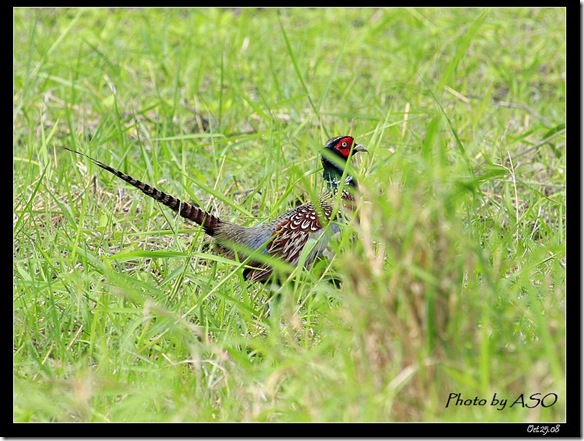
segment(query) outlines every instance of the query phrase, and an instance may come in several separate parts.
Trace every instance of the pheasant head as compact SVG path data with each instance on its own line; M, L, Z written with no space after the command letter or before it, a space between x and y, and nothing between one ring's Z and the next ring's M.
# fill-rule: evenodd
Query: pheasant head
M357 152L367 152L367 150L363 145L356 143L353 137L348 135L333 137L326 142L322 156L323 176L329 190L336 191L342 177L347 160ZM350 175L346 175L345 185L352 187L357 187L355 179Z

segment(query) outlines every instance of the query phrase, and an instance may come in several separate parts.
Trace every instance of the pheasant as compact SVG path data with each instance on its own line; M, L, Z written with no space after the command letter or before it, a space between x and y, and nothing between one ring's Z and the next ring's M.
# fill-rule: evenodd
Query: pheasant
M186 203L83 153L64 147L67 150L86 157L98 166L130 184L162 204L170 208L181 216L201 226L206 234L214 238L222 255L234 259L237 252L240 258L252 254L243 275L246 280L256 282L267 282L274 271L266 259L253 260L254 251L283 260L293 266L297 265L304 248L311 239L315 239L315 244L305 260L305 266L309 265L324 252L331 236L339 230L339 226L333 223L327 228L335 209L336 195L341 191L340 197L343 207L351 208L354 204L354 190L357 186L356 180L347 173L341 186L345 163L354 153L368 151L364 146L355 142L353 136L345 135L331 138L325 144L322 156L323 176L327 189L320 195L317 207L310 201L287 211L273 220L253 226L243 226L228 222L206 211L195 203ZM342 211L336 218L343 218Z

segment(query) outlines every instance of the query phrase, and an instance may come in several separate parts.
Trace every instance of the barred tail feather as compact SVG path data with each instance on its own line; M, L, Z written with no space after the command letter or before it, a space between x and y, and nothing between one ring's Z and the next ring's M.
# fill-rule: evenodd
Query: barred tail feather
M120 171L87 155L65 147L66 150L85 156L97 165L140 190L157 201L170 208L182 217L194 222L203 227L205 233L211 236L216 236L216 227L222 222L219 218L207 212L195 204L191 204L183 202L177 198L167 194Z

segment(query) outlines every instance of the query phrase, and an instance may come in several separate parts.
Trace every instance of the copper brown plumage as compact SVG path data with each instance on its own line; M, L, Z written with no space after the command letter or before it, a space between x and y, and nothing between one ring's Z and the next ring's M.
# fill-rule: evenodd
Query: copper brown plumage
M355 142L352 136L346 135L329 139L325 145L322 155L323 175L327 188L320 197L317 206L309 202L288 211L272 221L248 227L227 222L209 213L194 203L186 203L87 155L65 147L69 151L85 156L97 165L133 186L162 204L170 208L181 216L201 226L206 234L216 239L223 254L230 258L234 258L237 250L238 258L244 258L251 254L244 251L257 252L280 259L293 266L297 265L303 250L311 238L317 240L305 261L305 266L309 264L325 250L330 238L338 229L338 224L331 225L327 228L333 214L335 201L344 171L344 164L356 152L367 151L365 147ZM267 259L256 259L250 261L243 274L246 280L264 282L270 279L273 269ZM344 205L352 206L354 200L352 191L357 185L353 177L347 173L340 198Z

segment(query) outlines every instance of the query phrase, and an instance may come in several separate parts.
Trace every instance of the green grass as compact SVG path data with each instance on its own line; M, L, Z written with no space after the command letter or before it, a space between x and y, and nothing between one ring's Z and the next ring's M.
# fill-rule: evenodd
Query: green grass
M565 346L565 10L548 8L455 9L14 9L14 115L13 420L18 422L67 421L289 421L562 422L566 419ZM240 264L214 256L202 231L91 163L58 147L78 149L180 198L196 201L228 220L244 224L272 218L321 187L318 150L327 137L350 133L370 151L355 163L361 190L360 224L348 227L330 246L335 256L318 262L310 271L297 271L279 288L281 302L270 302L270 288L244 282ZM519 395L557 393L558 401L551 407L510 407ZM461 393L462 399L486 398L487 406L446 406L449 393ZM494 394L509 401L502 411L490 405ZM338 289L329 281L334 277L342 281Z

